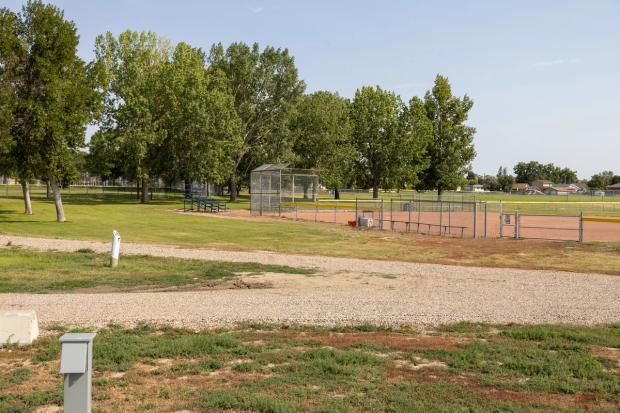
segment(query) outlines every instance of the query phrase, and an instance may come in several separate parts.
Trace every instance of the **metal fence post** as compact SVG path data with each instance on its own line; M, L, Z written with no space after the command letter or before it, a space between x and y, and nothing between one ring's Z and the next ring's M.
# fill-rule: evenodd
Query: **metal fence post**
M411 211L413 204L413 196L410 205L409 203L408 212L408 217L407 232L410 232L411 222Z
M583 214L582 210L580 210L579 217L579 231L578 240L579 242L583 242Z
M382 231L384 227L383 223L384 213L384 200L385 199L381 198L381 202L380 219L380 228Z
M477 237L477 203L474 202L473 207L473 238L476 239Z
M503 208L502 203L500 200L499 207L499 237L502 238L503 236Z
M394 227L393 210L393 198L390 198L390 228L393 232L394 231Z
M443 216L443 202L441 199L439 202L440 215L439 218L439 235L442 235Z
M448 213L448 231L451 235L451 214L453 201L449 201L448 206L449 204Z
M518 208L515 212L515 219L514 228L515 239L519 239L520 233L519 235L520 229L519 230L520 222L520 218L519 211Z
M484 206L484 238L487 238L487 204L485 201Z

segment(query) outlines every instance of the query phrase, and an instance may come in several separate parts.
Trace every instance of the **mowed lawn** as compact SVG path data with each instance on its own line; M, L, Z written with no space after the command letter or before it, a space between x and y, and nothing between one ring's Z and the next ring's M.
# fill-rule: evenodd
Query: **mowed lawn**
M301 326L247 324L232 328L200 331L141 325L129 329L113 326L100 330L94 342L93 412L140 412L155 411L294 413L299 412L583 412L617 412L620 405L620 325L586 327L560 326L498 326L461 323L421 332L405 328L393 330L369 325L354 327L324 328ZM62 404L62 378L59 372L59 336L65 329L57 326L54 331L31 346L0 348L0 412L31 412L41 407L49 411Z
M434 236L420 236L382 231L358 231L344 226L298 222L287 220L234 219L203 215L185 215L178 212L182 205L180 201L155 201L144 206L131 199L71 198L65 200L65 208L68 221L64 223L55 223L55 210L52 201L37 199L33 201L34 215L28 216L23 214L22 200L18 198L0 198L0 233L16 235L109 241L113 228L121 232L123 242L171 244L190 247L199 247L235 250L262 250L289 253L309 254L482 266L546 269L620 274L620 243L587 244L483 239L452 239Z
M232 279L241 274L283 273L309 275L315 272L311 269L294 268L286 266L248 263L204 261L144 256L124 256L120 265L116 268L109 268L109 255L92 253L89 249L76 252L43 252L12 247L0 249L0 293L32 293L65 292L77 290L108 289L115 291L190 287L216 287L219 281Z

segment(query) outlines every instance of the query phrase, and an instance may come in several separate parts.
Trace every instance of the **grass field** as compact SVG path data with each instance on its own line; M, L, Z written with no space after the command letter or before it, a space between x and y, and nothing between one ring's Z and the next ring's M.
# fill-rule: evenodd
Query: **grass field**
M33 201L34 215L27 216L22 213L22 200L17 198L1 198L0 203L0 233L17 235L109 241L113 229L119 230L124 242L173 244L184 246L239 250L264 250L288 253L312 254L481 266L528 268L620 274L620 243L578 244L486 239L452 239L377 231L356 231L346 227L323 224L295 222L288 220L255 220L222 218L205 215L187 215L176 212L180 205L178 201L155 201L150 204L142 205L133 200L85 199L66 199L65 206L68 221L61 224L55 222L54 206L51 201L37 199Z
M111 326L98 332L94 344L93 412L163 411L221 412L226 411L276 413L299 412L543 412L617 411L620 400L620 326L573 327L569 326L496 326L461 323L441 327L432 331L393 330L368 325L335 329L289 326L251 325L208 331L194 331L144 325L131 329ZM4 367L0 373L0 412L30 412L42 406L62 405L62 379L58 371L59 349L58 337L64 329L59 326L54 334L38 340L32 347L0 348L0 360Z
M87 250L75 253L57 252L41 252L14 248L0 249L0 293L34 293L61 292L107 288L115 291L143 289L158 289L174 287L188 287L215 286L219 280L233 278L242 273L260 274L264 272L311 275L314 270L252 263L216 262L140 256L124 256L120 266L113 269L108 266L110 258L106 255L97 254Z

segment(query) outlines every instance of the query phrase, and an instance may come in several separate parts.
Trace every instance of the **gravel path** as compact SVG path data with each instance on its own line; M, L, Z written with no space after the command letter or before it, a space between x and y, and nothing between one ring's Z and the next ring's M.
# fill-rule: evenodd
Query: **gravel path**
M586 324L620 322L620 276L506 269L464 267L387 261L294 255L265 252L238 252L201 249L188 249L156 245L122 244L123 254L144 254L209 260L244 261L318 268L322 273L315 277L272 275L273 289L145 293L71 294L0 294L0 310L35 309L43 326L53 323L102 326L111 322L126 324L144 321L196 327L222 325L245 321L254 321L323 324L353 324L362 323L432 325L463 320L500 323L567 323ZM71 250L90 248L96 251L108 251L110 245L98 242L32 238L1 235L0 245L12 244L41 249Z

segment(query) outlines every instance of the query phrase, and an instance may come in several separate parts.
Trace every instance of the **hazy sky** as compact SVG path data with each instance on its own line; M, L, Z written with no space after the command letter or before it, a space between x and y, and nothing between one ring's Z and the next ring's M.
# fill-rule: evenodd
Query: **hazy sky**
M106 31L117 34L126 29L150 30L175 42L184 41L208 50L212 43L240 41L288 48L295 57L300 76L307 82L307 91L324 90L336 91L351 98L357 88L366 85L377 85L396 91L406 100L429 89L437 72L448 76L457 95L468 94L475 103L468 123L477 128L475 143L478 154L473 167L478 173L495 173L500 165L511 167L520 160L536 160L576 168L580 177L588 177L599 170L610 169L620 173L620 0L542 1L309 1L202 1L58 0L53 2L63 9L66 17L76 22L81 37L80 56L90 60L95 36ZM21 0L1 0L1 4L16 10L21 7Z

